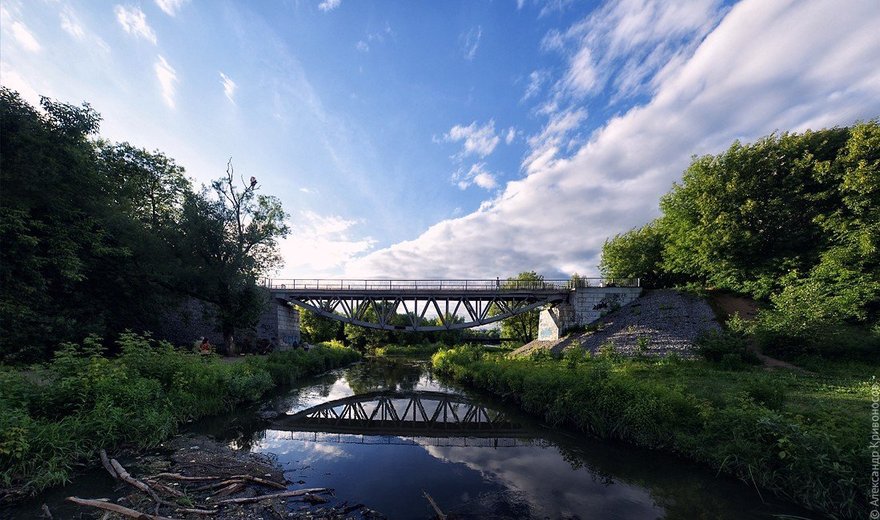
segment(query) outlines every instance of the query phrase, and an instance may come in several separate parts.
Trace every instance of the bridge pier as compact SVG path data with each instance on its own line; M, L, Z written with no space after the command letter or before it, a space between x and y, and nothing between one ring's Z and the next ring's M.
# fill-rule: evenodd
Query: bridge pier
M268 340L272 343L275 350L289 350L300 344L301 340L300 327L300 312L282 300L270 297L266 308L260 318L257 328L258 338Z
M557 340L562 338L569 329L579 326L584 326L596 321L607 313L630 303L639 297L642 289L638 287L581 287L572 290L567 301L541 310L539 320L538 340Z

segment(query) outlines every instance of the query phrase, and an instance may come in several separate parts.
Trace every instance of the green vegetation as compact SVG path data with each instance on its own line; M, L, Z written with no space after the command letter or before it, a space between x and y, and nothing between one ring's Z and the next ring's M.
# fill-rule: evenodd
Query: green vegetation
M506 319L501 322L501 338L512 338L516 344L524 344L537 338L538 332L540 310L537 309ZM512 277L501 283L501 287L515 287L516 282L540 282L544 280L543 275L540 275L533 271L519 273L516 277ZM503 313L503 310L494 305L490 311L490 315L494 316Z
M439 350L447 348L448 345L441 343L422 343L424 344L407 345L391 344L380 347L376 347L373 351L373 355L377 357L409 357L425 356L433 354Z
M112 143L96 138L101 117L86 103L79 107L42 98L42 112L29 105L16 92L0 87L0 308L0 361L22 363L47 360L62 342L79 342L92 333L102 337L108 347L125 330L158 331L161 320L185 298L193 297L212 304L217 311L217 328L224 333L226 351L236 352L232 330L254 325L265 298L255 283L266 271L277 265L277 239L286 234L285 215L276 197L256 194L261 187L254 181L237 188L230 163L226 176L212 183L212 190L195 191L182 168L159 151L152 152L124 143Z
M770 135L752 144L735 143L723 154L695 158L681 180L661 201L662 216L647 225L607 240L603 249L601 268L606 277L640 276L653 287L683 284L716 288L750 296L768 304L748 332L765 351L788 357L819 353L827 357L853 356L876 360L880 345L880 124L875 120L850 127L795 134Z
M119 357L107 359L100 338L89 337L80 345L66 344L59 349L50 363L25 370L0 369L0 479L0 488L33 493L68 480L74 463L94 460L98 450L124 447L142 448L155 446L175 432L183 421L228 410L240 403L256 401L275 385L290 383L303 376L322 372L355 361L359 354L336 343L316 347L307 352L300 350L248 357L242 361L229 362L212 355L207 357L174 349L170 344L125 332L118 339Z
M867 508L869 450L865 438L869 430L870 380L877 367L854 362L824 364L830 368L822 375L789 371L767 371L736 364L736 370L725 370L723 365L700 361L684 361L672 356L658 360L619 359L610 354L592 358L575 349L558 360L543 352L527 359L509 359L467 346L435 353L433 363L438 372L510 400L554 426L564 426L606 439L622 440L643 447L677 453L734 476L764 492L769 491L794 502L837 517L853 517Z

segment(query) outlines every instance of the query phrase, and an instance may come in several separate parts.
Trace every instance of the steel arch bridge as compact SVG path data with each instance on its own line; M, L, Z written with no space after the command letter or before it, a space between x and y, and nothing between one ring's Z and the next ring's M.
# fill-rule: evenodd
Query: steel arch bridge
M621 280L598 278L581 278L573 282L569 280L518 281L486 280L268 280L264 283L273 296L285 302L311 311L320 316L373 329L409 331L439 331L471 328L499 321L545 306L566 302L572 290L589 287L624 286L638 287L638 279ZM427 315L437 315L440 325L425 325ZM400 314L405 315L408 323L402 325L393 321Z
M383 392L360 394L327 402L273 421L272 429L295 432L316 432L332 434L383 436L458 437L514 437L527 436L527 432L517 423L508 418L503 412L491 409L480 403L460 395L431 391Z

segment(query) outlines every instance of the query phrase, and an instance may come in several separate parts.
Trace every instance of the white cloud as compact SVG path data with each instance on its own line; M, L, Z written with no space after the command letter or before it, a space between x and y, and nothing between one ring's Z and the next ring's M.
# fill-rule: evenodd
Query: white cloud
M222 72L220 72L221 83L223 87L224 94L228 98L230 102L235 103L234 96L237 89L237 84L230 78Z
M328 12L335 9L339 7L341 3L341 0L324 0L318 4L318 8L324 12Z
M481 25L473 28L464 35L462 37L462 48L465 59L470 61L474 59L481 41L482 31Z
M147 23L145 14L140 8L131 6L125 7L119 5L115 5L114 10L117 20L126 32L137 37L143 38L155 45L157 41L156 35L152 28Z
M500 141L500 139L495 133L494 120L491 120L483 126L478 126L476 120L467 126L457 125L453 126L448 133L444 134L444 140L448 142L456 142L463 141L463 149L460 156L474 155L481 158L485 157L492 153Z
M19 21L14 21L11 25L11 31L14 38L21 48L29 52L35 53L41 51L41 46L40 44L25 24Z
M40 94L35 87L7 62L0 61L0 77L3 85L19 93L22 98L33 106L39 106L40 100ZM45 88L40 90L47 95Z
M529 137L528 142L531 151L523 162L523 167L527 173L543 170L552 164L559 152L564 151L564 142L571 132L578 129L587 116L586 110L580 108L552 113L548 122L540 133Z
M85 36L85 32L72 9L68 6L66 6L60 13L61 25L62 29L73 37L82 40Z
M361 40L357 42L356 46L355 46L357 50L364 53L368 52L370 48L368 43L362 40Z
M328 276L336 272L338 267L367 252L375 245L375 240L368 236L352 239L351 230L360 222L335 215L321 215L311 211L300 211L298 219L291 223L291 234L280 242L280 248L285 261L284 273L290 278L302 278Z
M505 138L505 142L508 146L509 145L513 142L516 137L516 132L515 128L511 126L511 127L508 128Z
M174 96L177 80L176 70L159 54L158 59L154 66L154 69L161 88L162 95L165 102L170 108L175 108L175 103Z
M540 71L536 70L529 74L529 82L523 95L522 101L525 101L538 95L544 83L548 78L548 73L545 71Z
M486 163L481 162L474 164L467 170L461 168L454 173L451 179L460 189L464 190L473 184L490 191L498 186L495 174L489 172L486 168Z
M156 5L165 13L170 16L175 16L180 9L188 0L155 0Z
M719 153L735 139L749 141L777 130L801 130L848 124L880 114L880 41L875 34L880 22L880 9L874 0L854 1L841 10L837 1L781 2L746 0L734 6L698 45L684 44L688 51L674 52L660 60L649 101L625 111L596 130L587 141L565 157L557 155L565 140L548 147L560 133L580 118L576 109L567 109L534 138L533 147L552 159L526 161L527 177L507 183L500 193L469 215L436 223L416 238L374 252L345 266L348 276L439 277L489 277L533 269L553 277L576 271L595 274L602 243L608 236L645 223L658 214L657 201L681 175L692 154ZM625 35L638 36L622 26L606 33L621 36L608 45L627 45ZM654 22L661 28L684 21L662 18Z
M557 96L583 97L605 91L606 84L611 83L614 89L613 102L647 91L654 74L677 56L690 55L694 49L717 23L724 11L716 0L631 0L619 2L609 2L582 21L573 25L565 32L549 31L542 43L543 49L560 51L568 54L568 70L556 85Z
M110 48L103 39L90 32L83 26L76 13L70 6L65 6L59 14L61 28L73 38L88 45L90 50L96 50L102 53L106 53L110 52Z

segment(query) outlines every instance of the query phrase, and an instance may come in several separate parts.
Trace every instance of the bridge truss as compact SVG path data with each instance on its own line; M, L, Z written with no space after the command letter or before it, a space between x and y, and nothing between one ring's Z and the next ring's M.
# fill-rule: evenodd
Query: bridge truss
M584 287L625 286L638 286L638 279L621 280L597 278L580 278L573 282L569 280L516 281L486 280L267 280L267 287L275 297L324 317L374 329L412 331L437 331L463 329L485 325L527 312L545 305L565 302L572 290ZM438 318L438 324L426 323L427 317ZM399 315L405 316L406 323L401 325Z
M463 396L431 391L414 391L410 392L375 392L357 395L328 402L285 417L274 422L273 429L291 431L380 436L400 436L439 437L459 436L480 437L516 437L524 434L520 425L512 421L502 412L488 408Z

